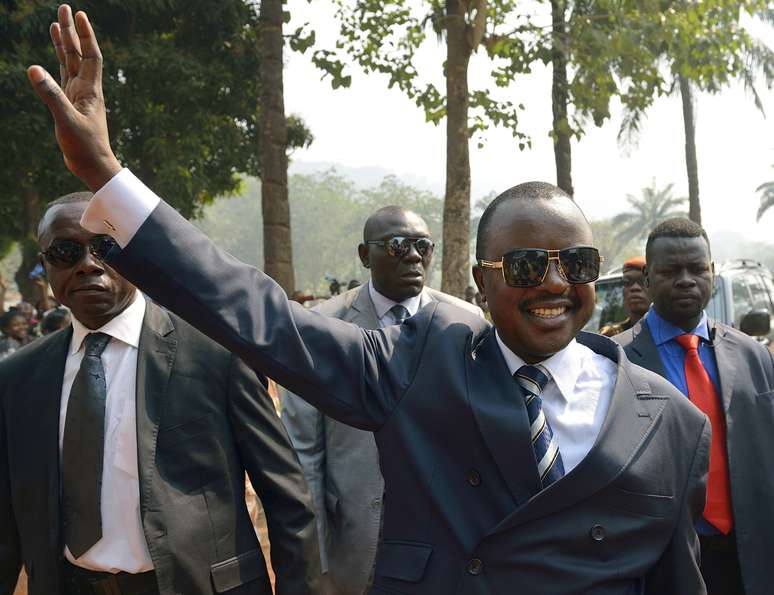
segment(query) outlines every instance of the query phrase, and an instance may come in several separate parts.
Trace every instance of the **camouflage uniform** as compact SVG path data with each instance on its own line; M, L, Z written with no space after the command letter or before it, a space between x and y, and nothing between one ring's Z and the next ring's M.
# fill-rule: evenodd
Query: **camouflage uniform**
M628 317L624 320L616 323L611 323L606 325L599 330L599 334L604 336L611 337L621 333L633 327L635 323L631 318L632 317Z

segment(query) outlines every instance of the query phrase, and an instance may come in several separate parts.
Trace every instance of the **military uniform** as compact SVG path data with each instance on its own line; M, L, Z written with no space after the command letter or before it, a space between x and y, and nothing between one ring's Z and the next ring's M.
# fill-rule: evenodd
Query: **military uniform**
M622 321L615 323L611 323L604 326L599 330L599 334L604 336L611 337L621 333L633 327L637 323L630 318L632 317L628 317Z

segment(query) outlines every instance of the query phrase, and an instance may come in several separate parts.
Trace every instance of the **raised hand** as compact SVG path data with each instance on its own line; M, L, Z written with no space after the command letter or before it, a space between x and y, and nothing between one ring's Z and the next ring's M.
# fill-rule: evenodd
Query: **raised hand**
M68 169L82 180L94 193L121 170L121 166L110 147L102 85L102 56L93 30L86 14L78 11L74 19L69 5L61 5L58 10L58 22L52 23L50 33L60 66L60 86L41 66L33 65L28 70L28 77L38 95L48 107L54 119L56 137Z

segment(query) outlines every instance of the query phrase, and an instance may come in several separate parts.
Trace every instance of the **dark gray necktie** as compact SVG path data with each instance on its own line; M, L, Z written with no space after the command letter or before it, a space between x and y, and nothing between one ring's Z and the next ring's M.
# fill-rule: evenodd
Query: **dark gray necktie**
M101 356L111 337L103 333L91 333L85 339L84 356L71 388L66 415L62 452L63 515L66 545L75 558L79 558L102 538L101 499L104 444L106 384Z
M395 322L393 323L398 325L402 324L406 319L410 317L410 313L403 305L399 304L395 304L389 310L392 315Z

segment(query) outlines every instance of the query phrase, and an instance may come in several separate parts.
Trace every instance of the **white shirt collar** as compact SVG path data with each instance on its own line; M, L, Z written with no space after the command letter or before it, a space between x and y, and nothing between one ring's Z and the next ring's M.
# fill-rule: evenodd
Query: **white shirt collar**
M572 401L575 393L575 386L582 369L586 354L586 350L574 339L563 349L538 364L548 371L549 375L566 401ZM512 376L520 368L526 364L524 360L510 350L501 339L496 330L496 339Z
M380 293L374 288L372 280L369 279L368 290L376 312L378 319L382 319L393 306L399 303L405 307L408 311L410 316L415 315L419 309L421 300L422 293L407 299L400 302L393 301Z
M88 328L72 316L73 333L70 348L70 355L77 353L81 348L83 341L88 334L98 332L104 333L135 348L138 348L145 312L145 298L137 289L133 301L125 310L98 329L93 330Z

